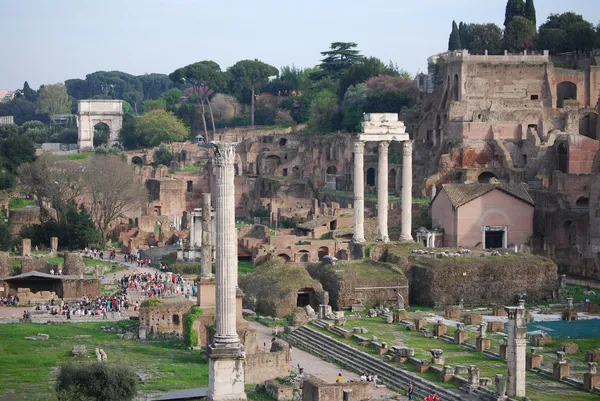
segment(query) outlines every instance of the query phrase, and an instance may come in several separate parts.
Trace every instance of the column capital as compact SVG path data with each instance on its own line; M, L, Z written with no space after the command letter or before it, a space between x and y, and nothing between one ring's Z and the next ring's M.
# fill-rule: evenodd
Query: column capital
M365 143L366 142L360 141L355 141L354 144L354 152L355 154L360 153L364 153Z
M403 141L403 155L406 156L412 156L413 144L413 140L405 140L407 141Z
M390 141L379 141L378 143L378 147L379 151L386 151L389 149Z
M213 141L211 143L215 149L214 154L214 158L216 166L233 166L235 162L236 158L236 149L237 143L228 141Z

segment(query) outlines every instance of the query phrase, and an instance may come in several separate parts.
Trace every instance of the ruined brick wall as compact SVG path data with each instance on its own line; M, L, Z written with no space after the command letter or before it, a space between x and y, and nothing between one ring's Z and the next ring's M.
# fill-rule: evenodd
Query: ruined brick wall
M459 303L462 298L466 304L484 305L514 302L517 295L523 293L527 293L530 300L541 300L552 295L556 291L558 277L556 264L549 259L536 256L512 256L508 257L483 257L441 258L417 257L416 263L409 269L410 295L411 302L423 305L453 305Z
M154 306L142 306L139 313L140 321L140 326L145 327L148 334L161 333L176 333L181 336L183 335L183 315L189 313L194 303L186 300L187 301L165 303Z
M246 384L261 384L265 381L281 377L285 377L289 375L291 360L290 352L287 346L283 351L275 352L261 352L254 354L246 354L245 379Z
M40 224L40 209L37 207L31 207L33 208L15 209L10 211L9 216L9 227L11 235L18 236L23 228L31 226L31 225Z
M63 298L68 299L75 299L83 297L81 296L95 297L100 295L100 280L95 278L86 278L82 279L76 278L63 278L62 282L63 292Z
M373 387L371 383L367 382L358 382L330 383L324 381L316 378L310 378L312 379L305 380L302 385L302 401L339 401L343 400L343 389L352 389L352 400L370 400L372 397Z
M186 182L178 179L162 178L147 179L146 184L151 200L148 206L148 215L154 215L181 216L186 209ZM157 208L160 208L160 214Z
M592 172L592 168L595 156L597 155L600 148L600 142L581 135L577 135L573 136L570 136L568 140L568 174L588 174Z

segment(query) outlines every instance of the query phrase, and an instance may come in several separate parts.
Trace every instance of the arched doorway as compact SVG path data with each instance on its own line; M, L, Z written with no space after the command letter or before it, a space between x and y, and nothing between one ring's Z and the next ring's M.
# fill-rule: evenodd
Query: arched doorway
M109 126L105 122L101 122L94 125L93 147L95 147L108 144L110 132Z
M577 87L574 83L567 81L557 84L557 108L564 108L564 101L570 99L577 99Z
M459 79L458 74L455 74L454 79L453 91L453 95L454 101L458 101L459 99Z
M461 172L459 171L454 174L453 180L457 182L458 183L462 183L463 181L463 172Z
M279 142L279 146L282 147L286 145L287 143L287 139L285 138L280 138Z
M589 198L585 197L581 197L577 199L576 203L576 207L581 208L588 208L589 206Z
M285 254L281 254L277 255L278 258L282 260L286 263L289 263L291 259L290 259L289 255Z
M566 174L568 173L568 151L567 146L563 143L561 143L558 147L557 151L558 155L558 170Z
M597 139L597 125L598 117L596 113L590 113L585 115L581 116L579 123L579 134L595 140Z
M309 262L310 260L310 252L306 250L302 250L298 252L298 256L299 262Z
M133 162L131 163L139 166L143 166L143 160L142 158L138 156L134 156L131 161Z
M369 168L367 171L367 185L370 186L375 186L376 180L376 173L374 168Z
M391 169L388 174L388 189L391 190L395 191L396 189L396 184L397 174L395 169Z
M329 166L326 171L326 187L327 189L336 190L337 188L337 170L336 166Z
M328 247L324 246L323 246L318 249L318 258L320 262L323 258L325 256L329 255L329 251Z
M498 177L494 174L490 172L484 172L478 176L478 182L481 183L497 183L499 182Z

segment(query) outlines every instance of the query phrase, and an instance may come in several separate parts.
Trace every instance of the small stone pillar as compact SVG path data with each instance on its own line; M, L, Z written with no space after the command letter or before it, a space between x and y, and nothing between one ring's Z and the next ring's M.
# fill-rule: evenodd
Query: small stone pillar
M484 321L479 326L479 335L476 340L476 348L478 352L483 352L490 349L491 342L489 338L487 338L487 325Z
M502 340L501 341L499 345L499 356L501 360L507 361L507 349L508 347L506 343Z
M461 314L461 308L456 306L450 306L446 308L445 307L444 315L446 319L459 319Z
M526 343L527 329L525 321L525 311L524 301L520 300L517 307L505 307L508 317L507 361L508 369L508 374L507 395L510 397L525 397L526 389Z
M409 316L408 310L407 312L406 309L398 309L393 311L393 321L395 322L399 322L408 318Z
M438 322L434 324L433 335L436 337L440 337L446 334L447 330L447 326L444 324L442 320L438 320Z
M354 232L353 241L357 243L361 243L365 242L364 229L364 151L365 143L361 141L356 141L354 144L354 174L353 178L354 200Z
M526 368L529 370L533 369L540 368L543 363L543 355L537 353L535 349L532 349L530 354L527 355L526 364Z
M596 387L600 387L600 376L597 372L597 363L593 362L588 362L588 372L584 374L584 381L583 379L584 384L583 386L584 390L593 391Z
M465 342L468 338L468 332L465 327L463 323L459 323L454 334L454 342L459 345Z
M445 383L446 382L448 382L452 380L454 376L454 368L451 366L443 366L442 369L440 376L441 381Z
M51 237L50 240L50 252L52 253L56 253L58 249L58 237Z
M566 299L567 301L567 309L571 310L572 308L573 310L573 299L574 298L570 297Z
M564 352L558 350L557 355L557 361L553 363L553 378L556 380L561 380L562 378L570 376L570 366L567 361Z
M433 365L443 365L445 364L444 351L441 349L431 349L430 352L432 356L431 363Z
M201 224L200 245L201 262L200 267L200 278L207 278L212 276L213 258L213 236L212 229L213 225L211 199L211 193L203 193L202 195ZM194 215L192 212L192 231L194 231L194 224L195 222ZM191 250L195 245L193 242L190 246Z
M378 240L385 243L389 242L388 229L388 157L389 141L380 141L378 145L378 161L377 194L378 235Z
M30 256L31 254L31 239L25 238L22 239L21 250L21 256Z
M401 205L402 208L401 213L401 232L400 241L407 242L413 242L412 231L412 160L413 140L405 140L403 143L402 177L402 187L401 192L402 196Z
M474 365L470 365L468 369L468 382L467 384L470 389L478 388L480 384L480 370Z
M318 314L319 319L327 319L332 313L332 309L330 305L319 305L319 316Z
M577 312L574 308L573 302L573 298L570 297L566 299L567 303L567 308L563 311L562 320L567 321L576 321L578 320L578 316Z
M495 392L498 397L498 400L505 400L506 398L506 394L507 384L506 379L504 379L503 375L499 374L498 373L495 377L495 382L494 380L495 388Z
M352 394L353 390L351 389L344 389L343 392L343 401L352 401Z
M417 330L423 329L427 327L427 320L424 318L420 317L415 319L415 325Z
M146 338L146 328L141 326L139 328L138 334L138 338L141 340L145 340Z

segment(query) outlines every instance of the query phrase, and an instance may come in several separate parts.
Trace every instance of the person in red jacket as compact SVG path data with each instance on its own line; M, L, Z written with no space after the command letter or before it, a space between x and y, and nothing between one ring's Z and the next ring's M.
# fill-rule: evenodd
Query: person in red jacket
M431 395L429 394L428 394L425 399L425 401L433 401L433 399Z
M434 392L434 395L432 401L439 401L439 397L436 392L435 394Z

